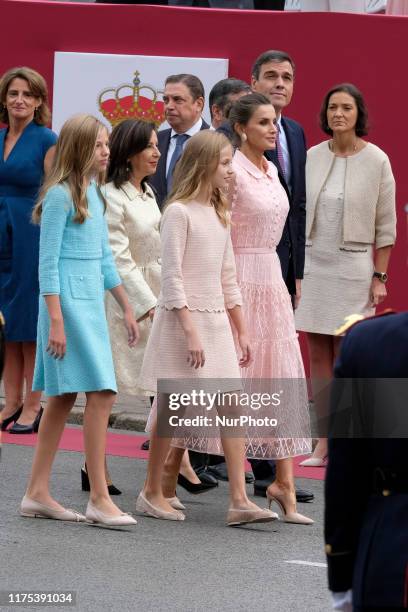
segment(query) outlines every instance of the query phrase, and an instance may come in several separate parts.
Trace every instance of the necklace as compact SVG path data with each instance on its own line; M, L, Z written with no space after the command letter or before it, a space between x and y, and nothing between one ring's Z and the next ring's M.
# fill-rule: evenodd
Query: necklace
M356 138L351 153L342 153L342 156L346 156L356 152L357 150L357 146L358 142ZM329 142L329 148L335 155L334 141L332 138Z

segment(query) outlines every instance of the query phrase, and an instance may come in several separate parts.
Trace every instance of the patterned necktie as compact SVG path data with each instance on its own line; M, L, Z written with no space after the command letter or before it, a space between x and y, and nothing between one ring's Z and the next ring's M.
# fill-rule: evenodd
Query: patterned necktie
M279 135L281 130L281 126L277 123L276 145L276 149L278 161L283 175L284 176L286 182L286 167L282 149L281 147Z
M185 134L180 134L172 137L175 138L176 145L171 158L167 174L167 187L168 193L171 191L173 176L174 169L178 160L181 156L183 149L184 144L189 137L189 135Z

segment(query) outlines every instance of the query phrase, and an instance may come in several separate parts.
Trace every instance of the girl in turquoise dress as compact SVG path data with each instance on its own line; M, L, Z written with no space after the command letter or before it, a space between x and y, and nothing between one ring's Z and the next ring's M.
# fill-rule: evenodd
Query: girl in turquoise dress
M136 522L132 517L121 512L109 497L104 466L106 435L109 415L115 398L116 384L104 306L104 291L109 289L122 308L130 346L134 346L138 339L138 327L115 266L109 245L104 210L105 205L95 178L102 178L108 162L109 154L107 129L95 118L88 115L77 115L64 124L57 143L55 161L33 214L34 222L41 222L39 268L40 296L36 359L33 386L33 390L43 390L48 397L48 402L41 422L30 482L21 505L21 515L27 516L79 521L88 521L111 525L130 525ZM90 497L85 516L62 507L50 495L48 482L53 460L69 413L79 392L85 392L87 399L84 415L84 445L90 485Z

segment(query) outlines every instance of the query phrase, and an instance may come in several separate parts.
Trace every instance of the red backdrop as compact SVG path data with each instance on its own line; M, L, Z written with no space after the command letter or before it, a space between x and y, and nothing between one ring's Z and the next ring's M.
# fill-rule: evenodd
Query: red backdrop
M269 48L284 49L292 55L297 65L295 95L287 114L301 122L305 129L309 146L324 138L318 127L317 116L323 96L331 85L344 81L353 82L364 92L370 111L371 128L369 139L389 153L397 184L398 208L398 239L392 255L390 270L389 296L384 307L407 309L408 295L405 216L402 207L408 200L408 165L406 161L408 81L406 77L406 59L408 55L408 18L327 13L297 13L195 9L144 5L116 5L0 0L0 11L3 33L0 43L0 73L15 65L29 65L43 74L52 91L54 51L66 51L229 58L230 64L229 75L249 80L251 63L258 54Z

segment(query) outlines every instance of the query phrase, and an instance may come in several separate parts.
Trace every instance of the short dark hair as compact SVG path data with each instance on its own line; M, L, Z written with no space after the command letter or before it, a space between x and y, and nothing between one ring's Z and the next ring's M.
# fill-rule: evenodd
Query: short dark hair
M182 74L171 75L167 77L165 81L165 86L169 83L182 83L186 85L189 90L192 97L194 101L200 97L204 98L205 96L204 88L203 84L200 79L196 76L191 74L186 74L182 73Z
M245 91L249 93L251 89L249 84L242 80L234 78L228 78L218 81L212 88L209 95L209 106L211 117L213 118L212 107L215 103L223 113L229 102L229 96L232 94L237 94Z
M292 67L294 74L295 72L295 64L293 60L289 54L283 51L277 50L269 50L262 53L255 61L252 67L251 75L258 81L260 74L260 70L263 65L270 62L282 63L286 61L290 63Z
M231 107L228 118L234 133L234 143L238 146L242 143L239 135L236 131L234 126L238 124L246 126L249 121L259 106L268 105L272 105L271 100L264 95L259 93L252 93L238 99Z
M133 119L126 119L114 127L110 137L110 160L107 177L108 182L113 181L116 188L120 188L129 178L129 171L128 160L135 155L147 148L153 131L157 131L154 123ZM147 177L144 177L141 183L144 190Z
M349 83L342 83L330 89L323 101L320 112L320 126L324 133L332 136L333 132L328 124L327 117L327 111L330 99L333 94L340 92L344 92L350 95L354 100L356 104L358 113L355 129L356 135L360 137L368 134L368 130L369 126L368 121L368 111L362 94L358 88L354 85Z

